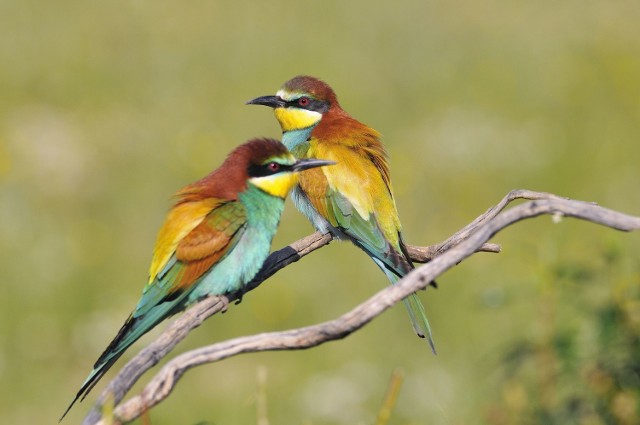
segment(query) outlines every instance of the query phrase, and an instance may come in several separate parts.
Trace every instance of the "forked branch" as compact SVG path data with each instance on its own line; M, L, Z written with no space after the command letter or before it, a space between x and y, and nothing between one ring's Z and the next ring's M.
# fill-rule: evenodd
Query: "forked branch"
M232 339L190 351L178 356L165 365L141 392L124 403L120 403L126 393L142 374L170 352L172 348L207 317L226 309L228 302L239 299L242 294L234 294L227 297L210 297L196 304L175 321L153 342L130 361L108 385L83 423L89 425L131 421L167 397L179 379L188 369L202 364L214 362L243 353L262 351L294 350L312 347L330 341L343 338L359 329L411 293L426 288L428 284L447 270L478 251L499 252L501 247L486 242L499 231L515 222L545 214L578 218L619 230L628 231L640 229L640 218L627 215L586 202L562 198L552 194L517 189L509 193L496 205L442 243L428 247L409 247L409 253L416 262L429 262L413 271L395 285L387 287L350 311L333 320L315 325L281 332L274 332ZM331 242L331 236L315 233L272 254L247 290L252 290L277 271L317 249ZM100 407L107 400L115 403L114 418L107 423L101 417ZM508 204L517 199L527 199L531 201L504 211Z

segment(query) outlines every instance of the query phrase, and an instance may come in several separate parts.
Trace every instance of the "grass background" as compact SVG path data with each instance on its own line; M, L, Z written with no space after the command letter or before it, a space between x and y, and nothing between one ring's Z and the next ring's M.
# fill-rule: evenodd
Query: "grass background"
M95 361L135 304L144 283L156 233L168 207L170 194L218 166L228 151L251 136L279 136L279 128L268 109L244 106L246 99L275 92L282 82L301 72L321 77L334 86L344 108L385 135L399 211L409 243L428 245L444 239L515 188L541 190L590 201L633 214L640 215L640 7L637 1L508 2L491 0L370 2L272 0L268 2L160 1L107 2L62 0L54 3L10 0L0 3L0 266L3 274L0 302L0 423L13 424L55 423ZM423 294L440 354L432 357L425 343L414 338L403 307L393 309L348 339L301 352L251 354L188 372L170 398L151 412L152 424L255 423L256 370L266 367L269 418L276 424L372 424L392 372L400 367L406 375L391 424L571 424L633 424L640 419L640 314L639 237L568 219L554 225L546 216L510 228L493 239L504 247L501 255L479 254L439 279L440 289ZM384 286L387 281L366 256L348 244L333 244L279 273L226 314L210 320L179 346L176 352L241 335L302 326L335 317ZM279 247L313 230L289 202L274 247ZM79 423L98 391L71 412L65 423ZM114 369L143 346L137 343Z

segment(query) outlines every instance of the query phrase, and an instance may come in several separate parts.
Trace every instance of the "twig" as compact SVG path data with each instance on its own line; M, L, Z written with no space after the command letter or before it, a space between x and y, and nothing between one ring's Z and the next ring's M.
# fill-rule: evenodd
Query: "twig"
M161 369L140 394L121 404L122 396L138 378L145 371L173 348L178 341L158 343L166 338L165 333L180 335L182 339L189 330L199 325L207 316L223 309L220 304L225 297L208 298L191 308L151 345L132 360L126 366L108 386L98 400L98 405L104 402L108 394L112 394L116 402L115 416L124 422L132 420L167 397L179 379L188 369L206 363L214 362L243 353L261 351L294 350L312 347L329 341L343 338L362 327L396 303L415 291L426 288L430 282L447 270L482 248L487 241L500 230L518 221L543 214L562 215L583 219L619 230L628 231L640 229L640 218L627 215L589 203L562 198L555 195L522 190L510 192L498 205L492 208L443 243L422 249L423 259L431 259L428 263L413 271L395 285L386 288L352 310L334 320L312 326L280 332L266 333L233 339L190 351L174 358ZM280 268L329 243L331 238L316 233L273 254L274 261L271 256L260 274L270 276ZM83 423L87 425L104 424L100 419L100 412L94 407ZM535 200L501 212L510 201L523 198ZM261 281L252 283L252 288L257 287ZM433 259L432 252L441 252Z

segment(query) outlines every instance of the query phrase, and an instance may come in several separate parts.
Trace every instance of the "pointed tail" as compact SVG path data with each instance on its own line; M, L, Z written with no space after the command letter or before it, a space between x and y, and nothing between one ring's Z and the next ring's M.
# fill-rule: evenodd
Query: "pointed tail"
M99 365L97 364L84 382L72 401L59 419L60 423L78 400L82 401L91 390L116 361L124 351L117 354L113 359L106 363Z
M141 337L163 320L173 314L176 306L180 304L182 296L171 302L162 303L154 307L144 314L138 317L130 316L121 328L116 336L95 363L93 369L81 386L75 397L59 420L63 419L72 407L78 400L82 401L104 375L126 350Z
M421 301L415 292L404 299L403 302L408 311L415 333L421 338L426 338L433 353L433 354L437 354L430 325L426 315L425 309ZM377 258L372 256L374 261L382 270L393 285L401 279L394 271L388 269L385 263ZM413 268L408 264L409 269Z
M437 354L430 325L423 305L417 294L413 293L403 300L404 303L409 313L412 324L417 335L422 338L426 337L433 354Z
M116 336L95 363L93 369L83 383L72 401L58 421L62 420L78 400L82 401L96 384L118 359L123 354L125 350L145 333L153 327L151 326L141 326L145 317L136 318L130 315Z

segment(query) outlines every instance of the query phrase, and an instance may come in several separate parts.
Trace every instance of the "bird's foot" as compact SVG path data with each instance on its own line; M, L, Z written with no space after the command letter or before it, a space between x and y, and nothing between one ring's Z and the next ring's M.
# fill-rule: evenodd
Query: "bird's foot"
M220 311L223 314L227 312L229 304L229 300L226 296L222 296L218 298L220 298L220 302L224 303Z

